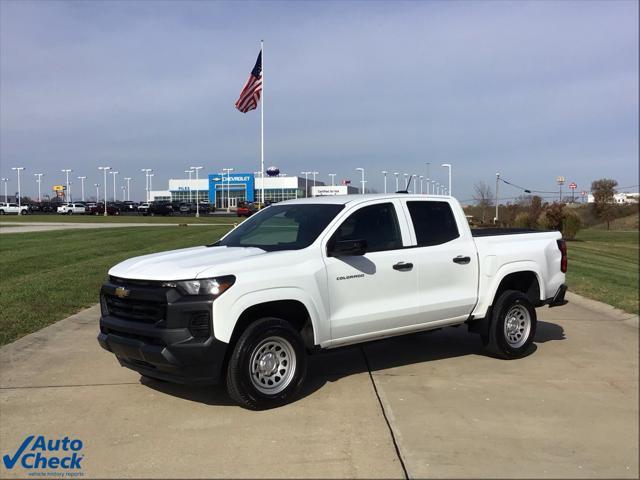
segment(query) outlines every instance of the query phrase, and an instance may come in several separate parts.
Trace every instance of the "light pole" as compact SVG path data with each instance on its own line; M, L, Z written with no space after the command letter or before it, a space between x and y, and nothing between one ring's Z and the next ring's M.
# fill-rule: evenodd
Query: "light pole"
M443 167L448 168L448 182L447 193L450 197L452 194L452 165L447 163L440 165Z
M20 172L26 168L24 167L12 167L12 171L13 170L17 172L18 192L18 201L17 201L19 208L21 205L21 189Z
M310 172L313 176L313 185L311 186L315 186L316 184L316 175L317 175L320 173L316 171L312 171L314 172Z
M145 200L148 204L149 200L149 173L153 171L152 169L144 168L140 171L145 173Z
M38 187L38 201L40 204L41 200L41 179L43 175L42 173L37 173L33 175L38 178L36 180Z
M308 196L308 175L312 172L305 171L300 173L305 175L305 198L309 197Z
M61 172L66 174L66 188L65 199L68 203L69 202L70 196L70 194L69 173L73 171L72 169L62 169Z
M430 162L426 162L426 180L427 192L425 193L429 194L429 190L430 176L429 174Z
M189 174L189 203L192 203L191 187L191 183L193 170L192 170L188 169L190 170L185 170L184 172Z
M419 176L420 184L420 194L423 194L423 184L424 176L422 175Z
M436 195L440 195L440 183L438 182L435 183L436 187L435 192Z
M354 170L362 172L361 173L361 184L362 188L361 193L364 194L365 192L365 175L364 168L360 167L359 167Z
M99 183L95 183L94 186L96 189L96 203L100 202L99 201Z
M127 182L126 199L128 201L130 201L130 182L132 178L130 177L126 177L123 179Z
M417 182L414 180L413 181L413 193L416 194ZM417 177L417 175L413 174L412 177L412 179L414 179Z
M154 173L150 173L149 176L149 196L151 199L152 185L152 179L155 175Z
M335 186L335 178L336 174L334 173L330 173L328 174L331 178L331 183L332 181L331 185L334 186Z
M121 186L122 194L122 201L124 202L126 199L126 186L124 185Z
M383 174L384 178L384 193L387 194L387 171L382 171L381 173Z
M223 172L226 172L227 176L227 212L231 211L230 210L230 172L234 171L234 169L232 168L222 168ZM224 175L223 173L222 190L223 197L222 200L222 206L224 209Z
M88 177L84 176L83 176L76 177L81 180L81 194L82 202L86 201L85 200L84 183L84 180Z
M116 171L110 171L109 173L113 175L113 201L115 202L117 201L116 190L116 175L120 172Z
M4 189L5 203L9 203L8 202L7 185L9 180L9 178L2 177L1 181L4 182Z
M499 207L498 209L499 203L499 187L500 173L496 173L496 202L495 211L494 224L497 224L499 217Z
M399 190L399 182L398 175L399 177L399 172L394 172L395 178L396 188L396 192L400 191Z
M106 218L107 214L107 171L112 169L108 166L99 166L98 169L103 171L104 179L103 185L104 199L104 215Z
M435 180L431 180L431 191L434 196L436 193L435 187L436 183Z
M284 195L284 184L282 184L281 193L282 201L284 201L285 200ZM288 175L286 174L281 173L279 176L281 177L285 177Z
M404 191L406 191L408 187L408 176L410 176L406 173L403 174L405 178L405 187Z
M565 177L561 176L557 176L556 180L559 186L559 202L562 203L562 186L565 182Z
M193 166L188 168L195 171L196 177L196 217L199 217L199 202L198 193L199 193L197 189L198 179L199 170L203 168L203 166L200 166L194 167Z

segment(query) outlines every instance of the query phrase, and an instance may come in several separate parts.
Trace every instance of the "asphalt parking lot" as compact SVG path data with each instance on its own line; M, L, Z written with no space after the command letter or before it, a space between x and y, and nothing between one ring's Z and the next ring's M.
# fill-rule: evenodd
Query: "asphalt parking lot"
M82 470L86 477L263 477L366 477L370 478L477 477L638 477L638 320L602 305L570 295L571 304L557 309L540 309L535 353L521 360L503 361L484 356L479 338L460 327L392 339L314 356L310 363L310 377L301 399L293 404L271 411L251 412L231 404L222 388L191 388L148 380L119 366L112 355L102 350L96 342L98 309L94 307L19 340L0 349L0 435L2 454L13 454L28 434L43 434L49 438L74 437L84 441ZM1 477L25 477L29 472L18 467L8 471L3 464Z

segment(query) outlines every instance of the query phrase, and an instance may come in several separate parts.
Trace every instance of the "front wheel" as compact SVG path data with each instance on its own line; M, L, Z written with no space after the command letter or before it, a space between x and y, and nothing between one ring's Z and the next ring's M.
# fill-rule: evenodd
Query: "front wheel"
M488 334L483 339L488 351L494 356L506 359L520 358L530 353L535 335L537 324L536 312L528 297L522 292L508 289L499 296L494 306Z
M279 318L267 317L256 321L245 330L237 341L228 363L226 384L229 396L245 408L257 410L275 407L289 402L295 397L305 378L307 361L304 343L298 331L289 323Z

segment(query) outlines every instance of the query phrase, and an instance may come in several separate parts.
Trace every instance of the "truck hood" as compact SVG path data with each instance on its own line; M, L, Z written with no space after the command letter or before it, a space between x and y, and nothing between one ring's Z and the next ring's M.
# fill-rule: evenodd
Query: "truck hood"
M127 279L168 281L192 279L197 278L199 273L209 269L249 257L264 254L264 250L252 247L212 247L200 246L196 247L158 253L131 258L116 265L109 270L109 275Z

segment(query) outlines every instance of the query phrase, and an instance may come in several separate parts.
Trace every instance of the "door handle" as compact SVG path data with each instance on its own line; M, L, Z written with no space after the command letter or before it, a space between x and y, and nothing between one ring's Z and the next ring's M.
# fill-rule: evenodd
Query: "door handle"
M395 264L394 263L393 268L394 270L403 271L407 271L412 269L413 267L413 263L399 262Z
M457 257L453 258L453 262L459 264L466 264L470 263L471 259L469 256L465 256L459 255Z

